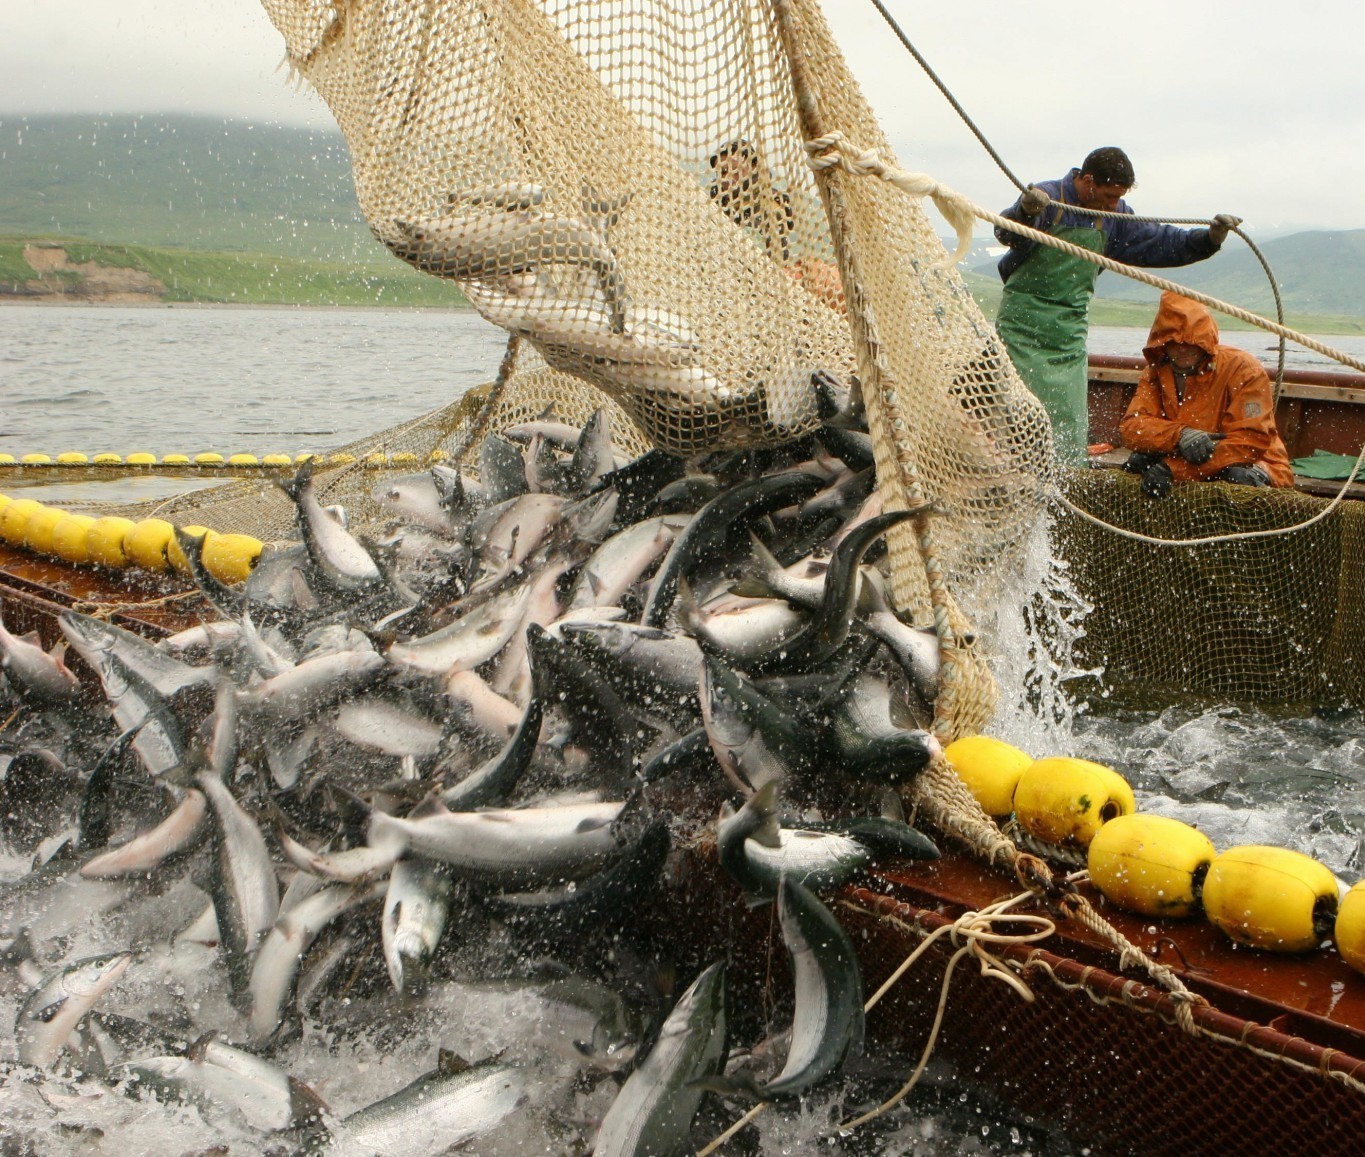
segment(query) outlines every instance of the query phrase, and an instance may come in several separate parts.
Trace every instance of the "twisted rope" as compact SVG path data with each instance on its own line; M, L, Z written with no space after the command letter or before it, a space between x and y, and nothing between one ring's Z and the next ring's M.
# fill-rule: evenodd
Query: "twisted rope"
M1023 193L1027 187L1010 168L924 57L915 47L880 0L871 1L902 44L957 113L1011 183ZM1127 218L1137 222L1179 225L1211 225L1206 219L1145 216L1118 213L1113 211L1087 209L1080 206L1068 206L1075 212L1095 218ZM1239 225L1231 229L1249 248L1267 276L1275 302L1277 321L1284 324L1284 309L1279 284L1269 263L1260 249ZM1278 364L1273 386L1273 398L1278 401L1283 383L1286 354L1285 338L1281 335L1278 347Z
M912 196L929 196L958 233L959 252L939 267L955 264L970 241L970 220L977 218L1159 289L1178 293L1213 309L1289 339L1349 367L1365 373L1365 362L1303 334L1235 305L1068 242L984 209L925 174L910 173L885 163L877 152L847 146L845 134L837 131L806 142L811 166L818 170L836 167L852 174L877 176ZM1086 520L1126 538L1161 545L1197 545L1250 538L1275 537L1303 529L1326 517L1344 497L1344 486L1328 507L1304 522L1280 529L1243 532L1189 540L1165 540L1117 527L1077 507L1053 485L1049 491L1056 501ZM1355 478L1365 460L1363 446L1346 484Z

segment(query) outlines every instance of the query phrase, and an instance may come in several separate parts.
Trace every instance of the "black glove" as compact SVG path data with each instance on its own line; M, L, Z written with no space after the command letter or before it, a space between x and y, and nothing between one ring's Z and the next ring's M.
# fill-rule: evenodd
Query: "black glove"
M1042 190L1030 185L1021 196L1018 203L1020 211L1029 218L1033 218L1039 215L1047 206L1051 202L1048 194Z
M1164 459L1151 465L1143 472L1140 487L1143 494L1150 498L1161 499L1169 495L1173 482L1173 473Z
M1213 477L1229 483L1261 487L1270 485L1270 478L1257 466L1232 465L1226 468Z
M1123 469L1127 472L1137 474L1143 474L1152 464L1164 460L1161 454L1132 451L1123 465Z
M1182 430L1178 440L1178 452L1190 464L1201 465L1209 461L1214 452L1217 441L1221 440L1224 436L1189 427Z
M1212 220L1209 227L1210 239L1217 245L1222 245L1231 230L1242 223L1242 219L1230 214L1218 214Z

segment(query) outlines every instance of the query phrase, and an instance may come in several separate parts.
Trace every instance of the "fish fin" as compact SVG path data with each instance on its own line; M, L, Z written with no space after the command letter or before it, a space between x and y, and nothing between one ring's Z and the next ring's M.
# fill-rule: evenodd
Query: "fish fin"
M731 593L750 598L780 598L770 576L783 569L781 564L757 535L750 530L751 556L744 566L740 579L730 586Z
M776 848L780 846L780 824L776 809L777 780L770 780L761 787L750 797L745 806L761 818L757 826L747 838L765 847Z
M505 1053L505 1049L489 1055L475 1062L471 1062L452 1050L439 1047L437 1068L441 1075L452 1076L498 1062Z
M291 1119L291 1127L296 1128L319 1123L325 1114L331 1114L331 1107L315 1090L290 1074L288 1079Z
M906 822L904 804L900 794L893 788L887 787L882 790L879 799L879 812L882 817L904 823Z
M185 1055L188 1059L197 1064L204 1064L207 1049L219 1035L218 1030L209 1030L194 1040L185 1048Z

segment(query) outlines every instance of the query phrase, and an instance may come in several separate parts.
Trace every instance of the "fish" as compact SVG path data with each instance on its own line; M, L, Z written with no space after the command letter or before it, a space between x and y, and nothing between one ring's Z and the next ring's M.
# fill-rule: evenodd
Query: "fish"
M118 951L78 960L51 973L30 993L19 1009L15 1025L16 1054L20 1063L46 1069L54 1066L75 1027L127 970L134 959L131 951Z
M600 232L582 219L560 216L535 208L507 209L469 216L452 214L392 221L392 231L380 236L394 254L423 272L463 282L496 280L537 273L547 266L572 266L592 271L615 333L625 330L625 283L616 255Z
M210 888L230 977L236 991L245 990L250 980L251 960L274 925L279 909L279 889L269 849L254 818L241 806L225 783L210 770L198 774L197 781L214 814L214 869L210 875Z
M48 703L65 703L74 699L80 688L79 680L67 667L61 655L51 653L36 642L36 637L21 638L9 632L0 619L0 668L15 689Z
M385 897L381 928L383 953L392 985L399 994L420 981L445 929L452 883L450 875L438 866L421 861L404 859L396 863L390 873Z
M679 585L699 559L714 554L737 525L744 525L776 509L811 495L820 488L819 478L800 471L791 471L763 477L739 485L717 496L701 509L675 541L651 585L641 617L641 625L656 628L664 626L678 592Z
M330 885L320 889L281 913L253 956L247 992L250 1002L247 1030L248 1039L257 1046L267 1043L281 1024L296 982L301 961L311 944L329 923L350 909L379 894L375 889L362 886Z
M225 1117L246 1128L261 1133L276 1133L317 1121L326 1106L311 1089L264 1060L207 1038L192 1044L185 1054L147 1057L118 1066L111 1075L121 1082L127 1094L135 1096L148 1089L164 1101L191 1103L212 1117Z
M306 717L321 708L348 698L376 681L386 670L385 658L369 648L323 654L304 660L288 670L236 693L237 704L245 712L276 722Z
M383 581L379 568L369 553L341 523L324 509L317 497L313 481L314 460L310 457L300 467L294 479L278 484L295 504L298 524L309 556L316 571L330 589L345 592L363 590Z
M416 1157L423 1154L439 1154L469 1143L491 1132L521 1105L528 1094L529 1078L525 1070L490 1058L471 1065L443 1049L436 1068L395 1093L343 1118L336 1131L347 1141L381 1157Z
M717 824L717 846L720 865L744 889L752 906L776 897L781 879L789 878L814 892L837 887L880 859L889 856L918 859L937 859L938 850L929 839L904 823L880 817L855 818L828 824L779 824L776 803L776 782L770 782L748 799L737 812L726 808Z
M717 1074L725 1055L726 1016L724 963L719 961L704 970L677 1001L661 1029L653 1048L622 1086L598 1129L593 1149L594 1157L667 1157L687 1151L691 1126L705 1091L698 1083Z
M179 789L171 787L169 791L176 803L170 814L157 825L120 846L86 861L79 870L82 876L89 879L114 878L129 876L145 876L169 861L195 847L207 832L207 801L204 793L195 789Z
M821 748L812 730L779 703L764 694L754 684L709 655L704 662L700 692L703 720L710 745L728 781L748 796L767 783L802 774L813 767Z
M605 865L620 852L614 825L625 804L618 801L518 809L489 809L472 812L450 812L439 808L419 818L402 818L375 811L370 818L368 844L371 849L425 857L449 865L459 876L505 886L512 884L548 884L581 877Z
M764 1100L799 1096L836 1071L852 1053L861 1048L864 1034L864 1017L862 987L856 952L846 932L810 890L788 877L779 885L778 910L783 939L791 958L795 997L790 1046L782 1072L759 1088Z

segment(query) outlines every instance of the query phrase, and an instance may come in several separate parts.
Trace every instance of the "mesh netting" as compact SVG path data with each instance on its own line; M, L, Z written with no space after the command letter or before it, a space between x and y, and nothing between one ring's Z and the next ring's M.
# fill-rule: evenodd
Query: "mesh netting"
M576 0L432 0L428 3L332 4L317 0L263 0L293 62L329 104L349 143L360 204L377 238L415 267L456 281L482 315L534 347L530 377L520 358L507 384L510 398L552 372L557 406L590 383L616 401L651 444L680 455L784 441L812 430L817 420L811 371L859 372L868 388L882 490L894 506L917 494L941 504L932 540L948 583L970 583L995 568L1038 508L1038 481L1051 453L1046 417L1019 380L956 271L940 269L944 248L920 204L879 181L813 175L805 149L812 107L826 126L890 159L891 153L815 5L754 0L580 2ZM921 538L908 529L894 545L898 596L906 607L929 607ZM790 52L810 75L804 115L798 108ZM820 200L843 185L830 213ZM855 326L844 314L848 289Z
M1129 992L1144 988L1118 976L1042 953L1023 972L1037 998L1029 1004L973 966L956 969L938 1048L960 1068L1032 1118L1059 1122L1070 1136L1102 1153L1196 1154L1261 1153L1283 1150L1341 1154L1357 1152L1365 1103L1357 1080L1344 1079L1358 1062L1330 1049L1294 1063L1294 1045L1285 1033L1217 1013L1207 1019L1216 1030L1193 1038ZM894 968L919 938L904 929L918 920L943 920L939 915L862 892L856 914L844 906L840 916L852 919L869 988ZM878 1009L871 1027L906 1050L919 1050L929 1032L936 1005L924 992L935 988L956 945L940 940ZM887 921L886 909L895 908L900 922ZM1328 1073L1333 1058L1342 1065Z
M1073 474L1067 488L1076 505L1110 524L1154 538L1183 540L1253 531L1289 531L1280 535L1188 546L1159 546L1122 537L1062 510L1055 536L1079 587L1093 604L1079 648L1083 662L1104 666L1106 679L1165 692L1200 692L1226 700L1365 704L1365 506L1344 502L1312 526L1289 530L1323 512L1328 500L1289 491L1216 484L1180 486L1162 503L1141 496L1137 477L1110 470Z

